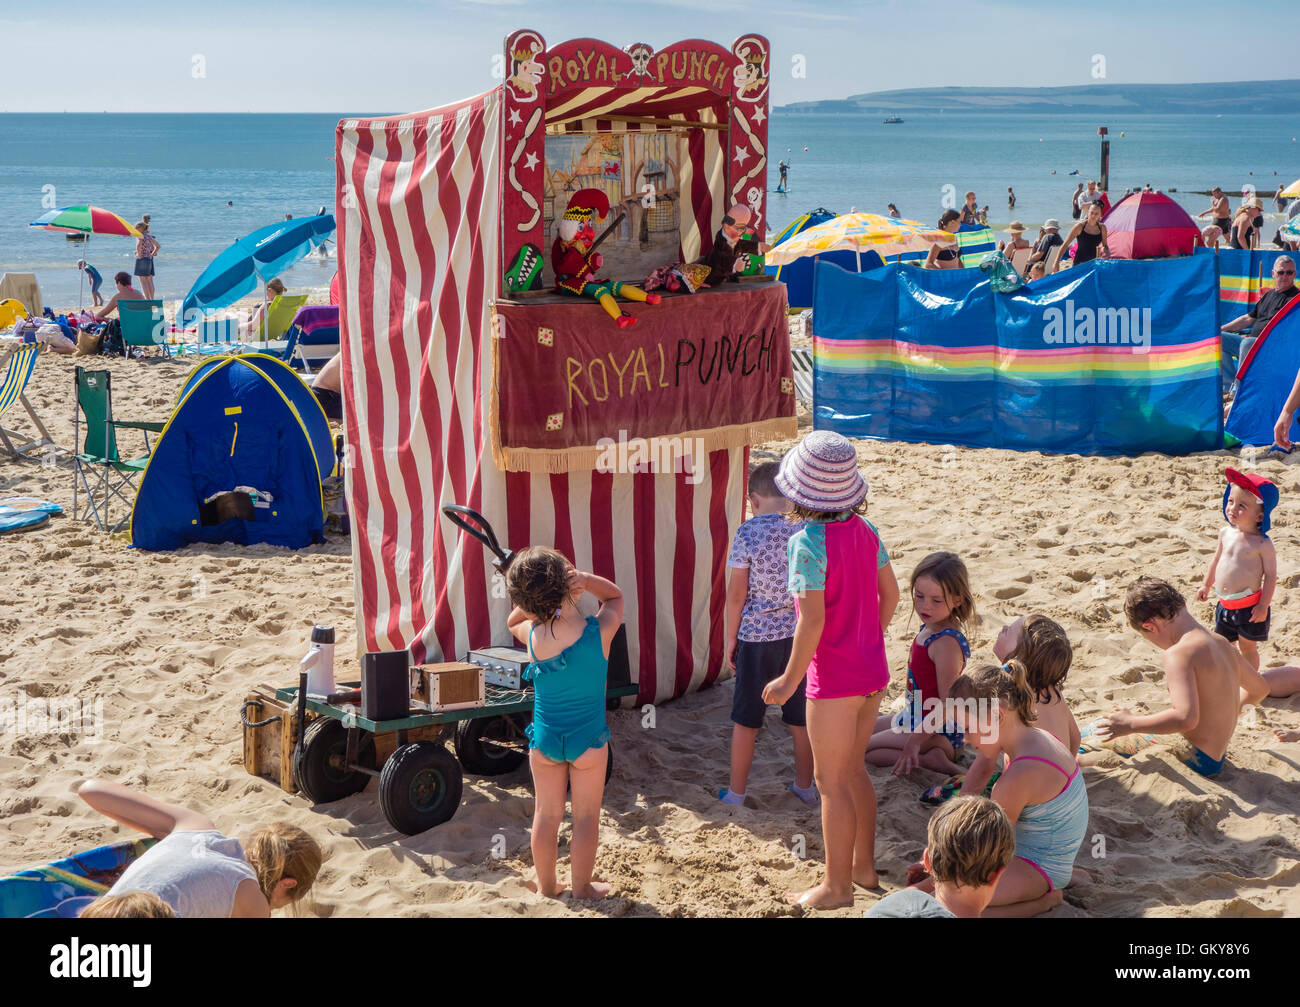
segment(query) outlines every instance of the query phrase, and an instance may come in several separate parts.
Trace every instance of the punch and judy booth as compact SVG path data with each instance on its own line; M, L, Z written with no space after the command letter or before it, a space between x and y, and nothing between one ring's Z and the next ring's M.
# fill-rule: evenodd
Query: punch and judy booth
M344 402L360 648L370 651L409 648L416 663L460 658L469 648L508 643L508 602L481 546L439 515L442 504L465 504L484 514L508 546L553 545L579 566L615 580L625 593L629 655L642 702L671 698L714 681L721 671L725 560L730 539L743 516L749 445L796 433L784 286L758 273L641 301L648 276L669 266L694 279L725 228L744 218L760 238L765 231L769 45L760 35L743 36L729 48L693 39L657 51L642 42L622 49L589 38L548 45L539 32L523 30L505 40L501 86L465 101L418 114L341 122L336 133ZM589 227L600 247L585 297L557 291L553 252L578 229ZM595 297L616 296L619 323Z

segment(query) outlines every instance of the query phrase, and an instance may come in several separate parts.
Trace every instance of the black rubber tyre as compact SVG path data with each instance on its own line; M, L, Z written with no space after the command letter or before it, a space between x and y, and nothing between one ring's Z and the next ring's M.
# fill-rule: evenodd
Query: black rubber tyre
M295 747L293 759L293 775L299 789L313 804L330 803L359 792L365 788L370 779L369 774L344 768L347 745L347 730L339 720L321 716L306 728L302 744ZM375 754L373 734L362 732L359 742L356 761L362 766L373 767Z
M499 776L517 768L527 759L527 739L524 733L528 718L527 714L515 714L462 721L457 725L454 741L455 751L464 770L482 776ZM509 742L522 747L516 748L506 747L496 742Z
M428 741L409 744L398 748L384 765L379 781L378 794L380 806L386 819L394 829L407 835L415 835L451 819L458 808L462 794L463 781L460 764L444 745Z

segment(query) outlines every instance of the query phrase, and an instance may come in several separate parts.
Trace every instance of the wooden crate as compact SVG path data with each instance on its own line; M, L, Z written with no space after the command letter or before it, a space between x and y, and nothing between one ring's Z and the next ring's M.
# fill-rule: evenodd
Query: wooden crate
M375 767L380 770L399 745L399 732L388 732L374 735L375 753ZM431 741L436 742L442 739L449 729L450 725L431 725L427 727L409 729L406 733L406 743L413 743L421 741Z
M245 702L254 702L260 705L247 707L244 712L245 719L251 722L259 722L278 715L282 718L267 725L255 728L243 727L243 753L246 772L267 780L289 793L296 793L292 769L292 755L297 733L297 706L275 699L275 689L269 686L254 686L252 692L245 697Z
M486 702L484 671L480 666L463 662L449 662L411 668L411 705L415 708L431 712L436 712L481 706Z

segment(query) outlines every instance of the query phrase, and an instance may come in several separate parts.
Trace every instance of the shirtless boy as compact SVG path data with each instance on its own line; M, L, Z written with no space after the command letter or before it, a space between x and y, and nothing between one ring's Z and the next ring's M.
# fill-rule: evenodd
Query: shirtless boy
M1110 741L1130 734L1168 735L1179 734L1192 746L1192 756L1185 763L1202 776L1213 777L1221 771L1229 742L1234 734L1243 693L1249 702L1257 702L1269 692L1268 685L1228 641L1203 627L1187 609L1182 595L1169 583L1144 576L1127 589L1124 612L1132 629L1164 652L1164 669L1171 702L1170 708L1150 715L1136 715L1122 708L1100 719L1096 727L1099 738Z

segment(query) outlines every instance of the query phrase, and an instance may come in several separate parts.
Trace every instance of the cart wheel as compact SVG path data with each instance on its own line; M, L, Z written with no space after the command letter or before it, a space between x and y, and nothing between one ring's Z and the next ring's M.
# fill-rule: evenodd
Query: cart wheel
M454 756L441 744L426 741L409 744L398 748L384 765L379 781L378 794L381 809L389 823L401 833L412 835L423 832L452 818L460 803L463 783L461 769Z
M321 716L306 728L302 745L295 748L293 762L293 774L298 787L313 804L330 803L359 792L365 788L370 778L366 773L345 769L348 731L339 720ZM362 732L357 753L357 764L373 767L375 759L374 738L369 732Z
M503 716L462 721L457 726L454 743L461 766L467 771L483 776L495 776L510 772L522 764L526 757L527 740L524 731L527 715L507 715ZM510 748L500 742L520 744L524 749Z

